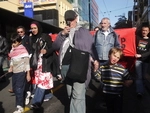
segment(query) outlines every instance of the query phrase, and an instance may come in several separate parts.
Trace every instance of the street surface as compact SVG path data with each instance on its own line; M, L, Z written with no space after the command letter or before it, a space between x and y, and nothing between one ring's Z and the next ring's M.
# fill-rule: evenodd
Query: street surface
M42 104L42 108L35 111L34 110L30 110L30 104L25 107L25 113L67 113L67 102L68 102L66 90L64 84L60 84L54 77L54 82L53 95L54 95L52 99L47 102L45 102ZM145 94L142 99L138 99L136 96L135 90L135 86L134 83L131 87L127 88L125 88L124 93L124 102L123 113L150 113L150 92L147 87L145 93ZM87 105L86 113L106 113L107 110L105 104L104 100L103 95L99 87L99 83L92 79L86 94L86 107ZM9 93L7 89L11 88L11 79L12 79L11 75L7 75L7 79L6 82L2 83L0 83L0 113L13 113L13 112L15 109L15 97L13 93Z

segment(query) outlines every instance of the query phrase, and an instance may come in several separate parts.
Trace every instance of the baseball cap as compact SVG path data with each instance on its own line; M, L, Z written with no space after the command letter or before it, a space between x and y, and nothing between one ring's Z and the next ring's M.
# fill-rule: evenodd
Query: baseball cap
M77 16L77 14L72 10L68 10L65 12L64 19L65 17L65 21L70 21L74 20Z

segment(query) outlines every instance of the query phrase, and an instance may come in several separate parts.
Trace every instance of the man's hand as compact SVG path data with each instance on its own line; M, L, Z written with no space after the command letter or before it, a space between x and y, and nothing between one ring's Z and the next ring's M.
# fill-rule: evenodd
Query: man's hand
M135 56L136 58L140 58L141 56L141 54L136 54Z
M62 35L66 35L69 34L70 30L70 27L68 26L66 26L62 32Z

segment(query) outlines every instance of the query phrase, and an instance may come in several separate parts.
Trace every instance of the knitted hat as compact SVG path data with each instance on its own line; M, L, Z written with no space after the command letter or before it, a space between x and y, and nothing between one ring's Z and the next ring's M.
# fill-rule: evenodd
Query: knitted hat
M77 14L72 10L68 10L65 12L64 19L65 17L65 21L73 21L77 16Z

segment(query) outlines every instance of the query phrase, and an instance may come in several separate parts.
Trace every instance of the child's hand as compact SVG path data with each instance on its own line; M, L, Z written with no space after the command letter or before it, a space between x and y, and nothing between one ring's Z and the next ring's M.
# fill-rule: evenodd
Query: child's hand
M13 68L11 66L8 70L8 72L12 72L13 70Z
M27 73L27 76L26 77L28 83L31 79L30 73L28 71Z
M124 86L129 87L133 82L133 80L125 80L124 82Z
M98 70L99 67L99 63L96 59L94 62L94 71Z

